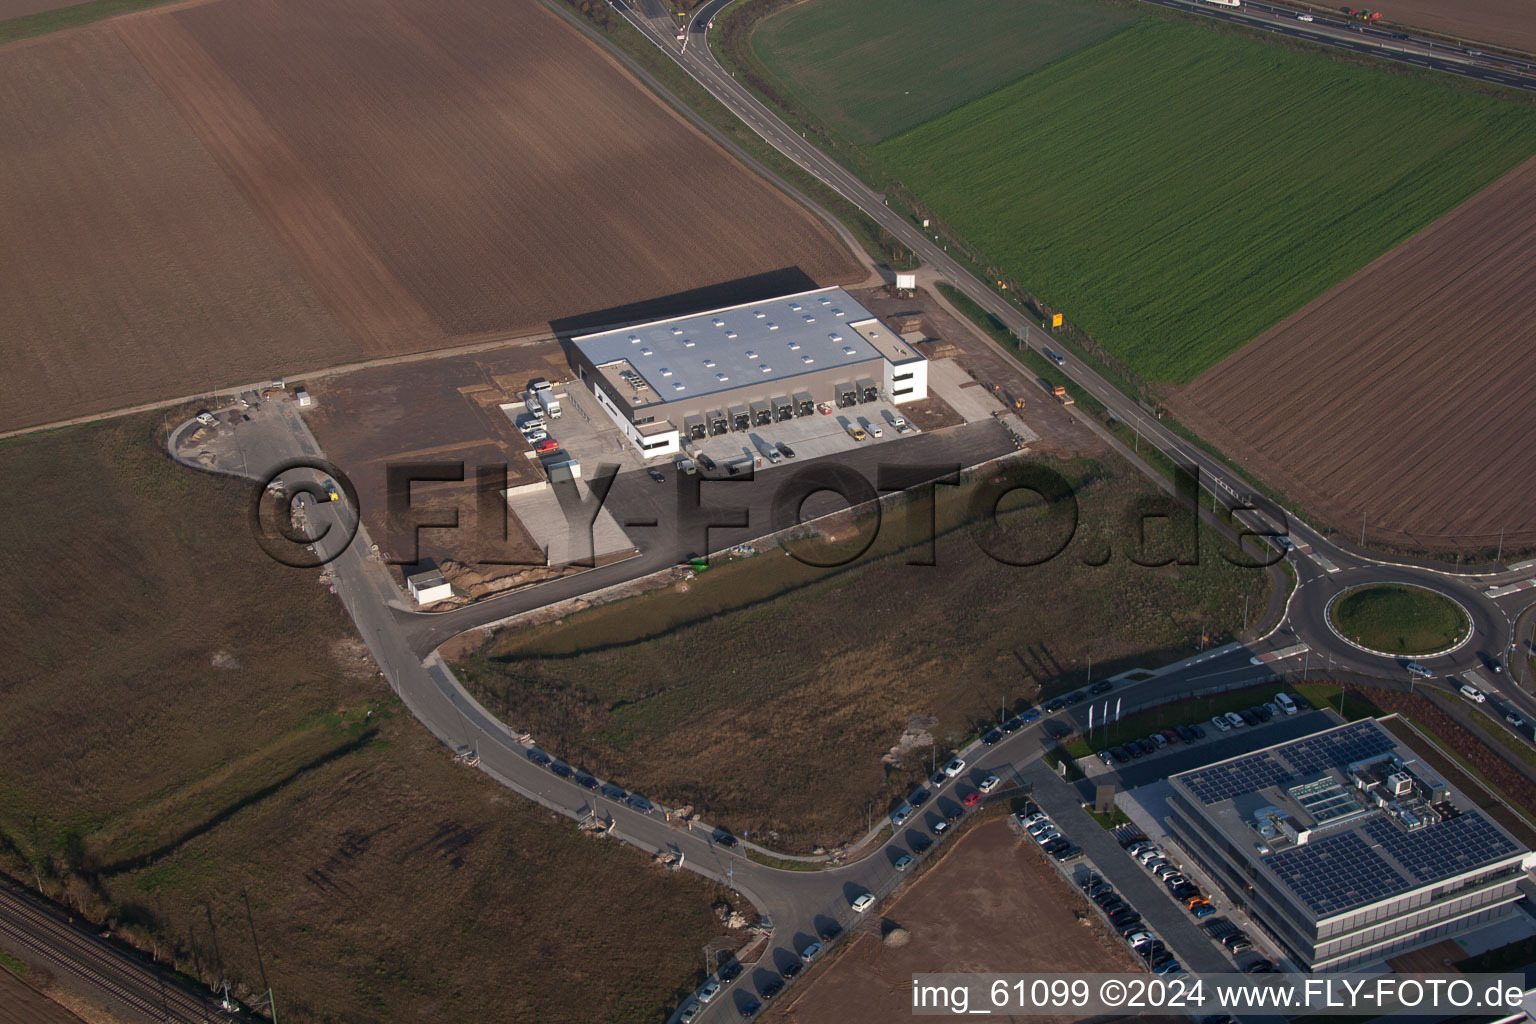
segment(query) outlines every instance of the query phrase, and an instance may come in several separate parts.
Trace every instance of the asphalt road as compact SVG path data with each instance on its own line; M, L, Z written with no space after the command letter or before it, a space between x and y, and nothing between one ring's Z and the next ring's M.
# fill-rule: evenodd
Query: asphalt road
M1267 666L1290 677L1311 674L1312 665L1402 679L1407 659L1372 654L1336 634L1328 625L1325 612L1331 600L1348 587L1366 582L1402 582L1427 586L1455 598L1467 611L1475 629L1470 643L1441 657L1417 659L1442 676L1480 668L1484 655L1503 657L1515 646L1514 623L1536 598L1536 591L1524 590L1490 598L1489 587L1536 579L1536 568L1465 572L1444 566L1404 564L1329 542L1298 515L1269 503L1236 472L1178 436L1090 368L1070 359L1062 369L1078 387L1092 395L1171 458L1198 473L1203 490L1230 506L1263 506L1235 515L1249 529L1288 535L1295 548L1288 555L1299 579L1283 621L1250 645L1249 658L1296 652ZM1037 351L1050 346L1050 337L949 257L943 246L887 207L878 195L786 124L720 66L706 41L711 19L732 0L709 0L690 20L686 43L678 46L669 20L648 20L621 8L625 17L769 144L849 200L916 253L927 272L952 283ZM1361 35L1332 20L1298 23L1284 8L1250 4L1237 10L1175 0L1147 0L1225 19L1285 19L1285 31L1328 44L1359 48ZM1439 44L1411 39L1405 42L1442 54L1447 72L1467 75L1481 66ZM1536 721L1536 702L1528 690L1506 685L1504 697Z
M398 593L383 566L369 557L365 532L331 563L340 595L384 674L415 716L449 747L469 744L479 752L481 769L510 788L569 817L611 823L614 837L648 851L667 850L682 857L684 867L726 884L750 899L775 927L765 964L783 965L830 920L849 927L858 919L848 904L860 892L889 893L903 877L892 864L918 838L932 839L933 814L926 809L879 850L852 864L815 872L772 869L713 842L711 835L597 796L528 761L528 747L468 695L431 651L439 642L467 628L667 567L692 548L664 541L644 549L640 557L443 616L426 616L397 609ZM1281 674L1292 677L1335 666L1376 676L1401 674L1397 660L1368 653L1333 633L1324 615L1328 600L1351 584L1378 581L1413 582L1447 592L1467 608L1476 628L1473 642L1428 663L1442 673L1476 667L1480 649L1502 652L1536 589L1488 597L1486 588L1536 577L1536 571L1500 570L1487 574L1462 574L1440 567L1398 565L1331 544L1295 516L1272 510L1237 513L1252 528L1278 527L1297 547L1289 554L1299 580L1282 621L1253 643L1207 653L1115 692L1128 709L1181 693L1223 689ZM647 19L618 8L760 135L861 208L919 254L929 269L943 275L1037 349L1047 337L963 270L852 176L784 125L721 69L705 45L678 46L669 18ZM1163 451L1200 470L1204 488L1223 497L1252 494L1254 490L1230 470L1186 444L1096 374L1072 361L1064 368L1076 385L1099 398ZM291 406L255 425L242 424L241 464L216 468L260 477L275 462L319 449ZM963 752L972 762L960 780L947 782L931 806L953 804L956 790L989 773L1015 779L1041 752L1039 725L1015 733L994 747ZM709 1007L739 1006L764 976L765 966L738 981ZM689 38L697 41L726 0L712 0L694 16ZM621 501L646 501L632 489L656 486L639 473L619 481ZM352 513L341 501L315 509L320 520L344 524ZM1535 720L1536 706L1527 692L1507 696ZM762 509L761 495L745 503ZM1287 657L1255 664L1254 658Z

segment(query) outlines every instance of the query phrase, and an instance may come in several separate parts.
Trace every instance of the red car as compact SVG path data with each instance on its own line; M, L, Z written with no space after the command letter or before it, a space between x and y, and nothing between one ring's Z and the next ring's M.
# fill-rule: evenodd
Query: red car
M981 800L981 793L973 790L965 794L961 802L967 807L973 807Z
M542 453L547 453L559 447L558 442L552 439L546 439L534 445L535 452Z

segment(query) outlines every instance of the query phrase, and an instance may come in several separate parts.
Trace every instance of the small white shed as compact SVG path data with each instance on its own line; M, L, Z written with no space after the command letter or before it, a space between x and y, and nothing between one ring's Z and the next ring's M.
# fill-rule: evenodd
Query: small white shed
M408 590L420 607L453 597L453 587L447 582L440 570L434 569L407 577L406 582Z

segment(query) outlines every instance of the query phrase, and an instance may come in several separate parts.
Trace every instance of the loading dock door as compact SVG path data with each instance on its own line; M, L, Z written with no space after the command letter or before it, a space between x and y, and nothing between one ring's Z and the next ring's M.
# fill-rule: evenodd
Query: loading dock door
M797 416L808 416L814 414L815 410L815 403L813 398L810 393L803 391L795 392L794 401Z
M692 440L698 440L706 437L706 425L703 415L691 415L684 418L684 430L687 437Z
M857 404L856 391L853 384L844 382L835 386L836 405L841 408L851 407Z
M750 429L751 424L749 412L746 406L737 405L730 408L730 417L731 429L737 431L744 431Z
M878 385L871 378L862 378L858 380L859 401L866 403L878 400L879 390Z
M756 426L769 425L772 421L772 410L770 404L764 400L751 402L751 416L752 424Z
M711 411L707 417L710 436L716 436L726 434L729 429L729 421L725 413L721 411Z
M772 398L774 418L775 422L790 420L794 415L794 403L787 397L781 397Z

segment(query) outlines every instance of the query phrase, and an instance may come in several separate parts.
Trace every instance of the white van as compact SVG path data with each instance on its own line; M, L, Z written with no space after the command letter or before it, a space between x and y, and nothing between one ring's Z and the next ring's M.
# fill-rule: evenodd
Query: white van
M1460 686L1459 691L1462 696L1477 703L1485 703L1487 698L1480 690L1470 684L1465 683Z
M1278 693L1274 699L1274 703L1280 710L1284 714L1288 716L1296 714L1298 710L1295 703L1287 693Z

